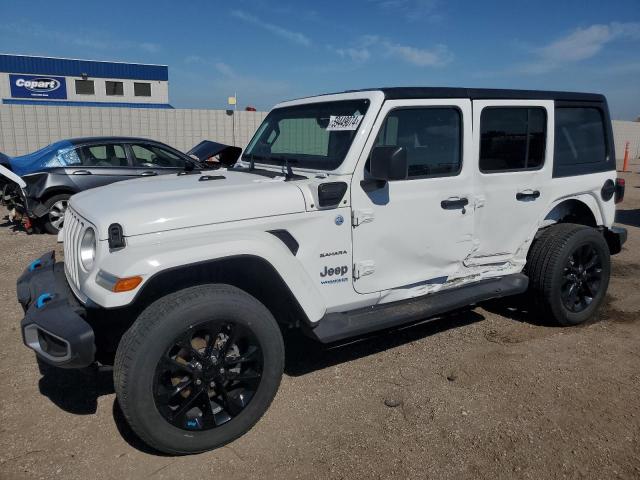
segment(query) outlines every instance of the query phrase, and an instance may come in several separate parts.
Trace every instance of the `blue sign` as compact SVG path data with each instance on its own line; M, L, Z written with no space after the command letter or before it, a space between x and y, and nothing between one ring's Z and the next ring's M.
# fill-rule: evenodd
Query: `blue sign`
M11 95L13 98L62 99L67 99L66 82L65 77L24 75L20 75L10 74L10 79Z

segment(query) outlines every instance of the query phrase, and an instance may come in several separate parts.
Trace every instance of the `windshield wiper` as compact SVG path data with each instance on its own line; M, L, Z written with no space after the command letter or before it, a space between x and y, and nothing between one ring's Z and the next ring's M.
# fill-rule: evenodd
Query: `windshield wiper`
M271 156L267 159L270 160L278 161L282 162L282 172L285 177L285 180L289 180L295 177L291 165L291 163L295 164L299 162L294 159L290 159L284 156Z
M242 160L246 160L248 158L249 161L249 165L248 169L250 170L254 170L255 168L255 160L266 160L267 158L263 156L250 153L252 154L246 154L242 156Z
M290 164L297 164L298 160L288 158L284 156L266 156L256 155L251 153L247 155L243 155L243 160L246 160L248 158L250 164L248 170L254 170L254 165L255 161L267 161L282 162L282 173L285 177L286 180L291 180L289 179L295 178L295 174L294 174Z

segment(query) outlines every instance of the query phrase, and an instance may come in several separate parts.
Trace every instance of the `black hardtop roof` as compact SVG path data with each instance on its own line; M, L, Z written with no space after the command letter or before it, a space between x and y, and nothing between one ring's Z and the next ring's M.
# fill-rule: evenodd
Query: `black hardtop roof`
M382 91L387 99L447 98L494 99L519 99L570 101L583 102L605 102L606 98L602 94L536 90L498 89L452 87L391 87L389 88L371 88L345 91L339 93L347 93L373 91Z

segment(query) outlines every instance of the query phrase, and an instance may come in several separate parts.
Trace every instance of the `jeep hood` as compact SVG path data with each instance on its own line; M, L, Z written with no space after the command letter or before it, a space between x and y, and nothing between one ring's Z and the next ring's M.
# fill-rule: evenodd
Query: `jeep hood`
M301 190L292 182L285 182L283 177L271 178L254 173L222 170L200 174L178 175L164 175L120 182L82 192L73 196L70 204L72 208L95 225L101 239L106 239L108 226L114 223L121 224L125 236L132 236L203 225L302 212L305 208L305 202Z

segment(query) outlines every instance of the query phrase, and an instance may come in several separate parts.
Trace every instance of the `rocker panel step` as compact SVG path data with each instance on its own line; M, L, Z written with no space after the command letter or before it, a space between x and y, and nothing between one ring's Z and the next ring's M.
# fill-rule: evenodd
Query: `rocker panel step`
M379 330L390 328L421 320L482 301L523 293L527 290L529 280L526 275L519 273L498 278L486 280L430 294L417 298L368 307L349 312L330 313L325 315L314 328L308 329L307 334L323 343L330 343L352 337L358 336Z

